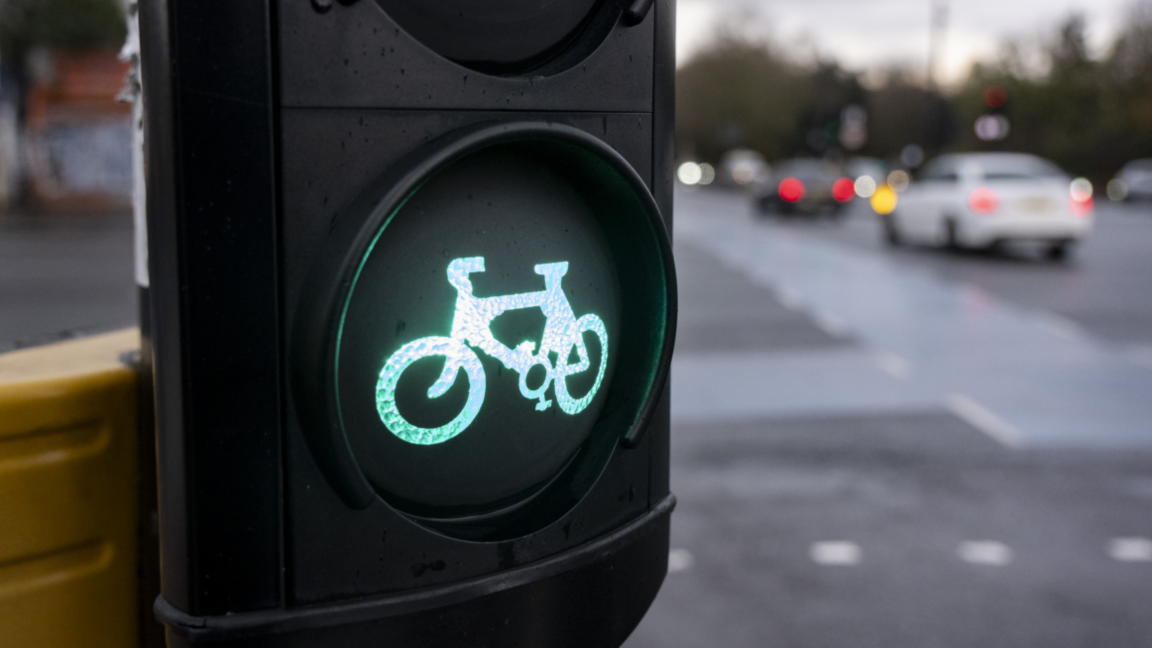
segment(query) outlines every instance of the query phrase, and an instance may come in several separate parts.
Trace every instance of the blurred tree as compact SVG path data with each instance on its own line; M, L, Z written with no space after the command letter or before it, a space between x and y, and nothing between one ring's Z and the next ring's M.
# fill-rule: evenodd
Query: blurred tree
M1111 143L1116 154L1104 170L1111 174L1127 160L1140 157L1152 157L1152 0L1143 0L1130 8L1122 30L1116 40L1106 62L1108 75L1107 79L1113 91L1113 106L1116 119L1125 136Z
M679 149L700 159L716 161L728 149L740 146L757 150L769 159L784 158L803 145L806 130L800 122L801 112L810 102L811 91L803 70L775 49L769 42L738 33L735 29L721 28L711 43L678 70L676 97L677 118L676 131Z
M840 134L843 111L847 105L863 105L867 103L866 93L856 76L841 69L837 63L825 60L818 60L807 71L806 84L809 90L807 105L802 107L799 124L808 128L804 142L806 150L792 150L791 154L804 152L837 157L840 153Z
M864 106L867 110L867 144L858 153L894 157L906 144L917 143L932 151L939 148L941 138L947 136L948 111L937 95L901 78L894 78L879 92L869 93L861 84L858 76L841 68L838 63L813 55L809 61L799 62L766 38L752 35L731 22L719 29L708 46L696 54L677 71L677 144L681 154L704 160L717 161L724 152L737 146L756 150L770 160L809 155L838 157L846 153L840 149L841 119L846 106Z
M887 71L881 84L868 94L870 139L862 153L881 158L897 158L904 147L913 144L921 146L928 158L947 148L955 138L955 118L949 101L937 91L926 87L915 80L911 71L901 68L894 68Z
M1006 42L997 60L975 66L954 101L964 127L958 147L964 150L1008 150L1032 152L1055 161L1069 172L1103 182L1128 159L1152 155L1152 40L1152 1L1142 0L1132 10L1109 55L1101 60L1092 59L1086 44L1086 22L1081 15L1071 15L1063 21L1049 38L1028 44L1020 40ZM1005 88L1008 100L1002 111L1010 119L1011 133L1003 141L981 142L971 128L978 117L991 111L982 98L985 90L993 84Z
M118 48L124 41L126 29L122 5L118 0L0 0L0 56L21 59L29 49L39 46L75 50L98 48Z
M1053 160L1072 173L1103 182L1129 159L1152 156L1152 0L1135 0L1109 53L1094 59L1086 43L1087 23L1082 15L1069 15L1044 38L1007 40L994 59L975 65L963 86L946 96L929 88L907 70L892 69L867 91L855 75L820 57L802 63L763 37L749 36L749 29L733 22L718 31L711 44L687 61L677 72L677 140L680 152L713 162L730 147L742 146L756 150L772 160L803 154L838 155L836 134L843 108L850 104L867 106L867 141L860 154L895 159L906 145L919 144L929 156L948 150L1007 150L1031 152ZM1005 139L982 142L973 131L977 118L990 113L1002 114L1009 119L1010 131ZM985 90L998 85L1007 100L986 105Z

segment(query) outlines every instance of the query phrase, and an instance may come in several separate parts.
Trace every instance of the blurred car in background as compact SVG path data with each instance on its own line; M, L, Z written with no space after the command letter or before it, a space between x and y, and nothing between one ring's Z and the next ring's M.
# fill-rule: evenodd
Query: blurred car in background
M1124 165L1107 186L1107 193L1109 198L1118 202L1128 200L1152 200L1152 158L1131 161Z
M854 180L848 177L846 170L839 165L822 159L800 158L780 162L774 168L769 180L758 185L754 197L756 205L761 213L795 214L800 213L815 215L825 212L835 216L841 214L845 205L851 201L856 194Z
M1053 163L1033 155L1014 153L972 153L941 156L923 167L909 187L901 195L893 213L881 216L887 242L894 244L909 242L943 245L954 248L969 247L990 247L1005 241L1026 240L1043 242L1051 258L1062 258L1070 246L1091 232L1093 221L1092 185L1084 178L1072 179Z
M770 173L770 167L760 153L746 149L732 149L722 156L717 167L715 182L720 185L729 186L750 186L764 181Z

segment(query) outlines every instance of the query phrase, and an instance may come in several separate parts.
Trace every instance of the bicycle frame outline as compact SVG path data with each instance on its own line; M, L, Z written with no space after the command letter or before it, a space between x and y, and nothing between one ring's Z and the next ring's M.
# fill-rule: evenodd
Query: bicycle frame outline
M484 371L472 346L478 348L519 374L519 389L525 398L537 400L536 409L543 412L553 403L544 397L547 389L553 385L558 404L565 413L574 415L586 408L600 387L607 363L608 351L607 332L601 319L592 313L577 319L562 289L561 281L568 269L567 262L534 265L534 271L545 278L545 290L491 297L475 297L469 274L486 271L483 256L454 259L447 268L448 281L458 291L450 337L426 337L407 343L390 356L380 374L376 396L378 413L389 430L405 441L422 445L441 443L461 433L479 413L486 389ZM469 396L465 407L454 420L438 428L420 428L406 421L395 406L395 390L400 374L417 359L437 355L445 356L444 369L427 392L429 398L439 398L451 388L462 368L469 376ZM529 340L510 349L493 336L490 325L495 318L507 311L539 307L547 319L539 347ZM601 349L597 378L589 392L581 398L572 398L567 391L566 377L589 369L591 363L583 335L586 330L600 337ZM545 370L544 380L537 388L528 388L527 381L528 372L537 364ZM579 361L571 366L567 361L574 349ZM556 352L555 367L549 358Z

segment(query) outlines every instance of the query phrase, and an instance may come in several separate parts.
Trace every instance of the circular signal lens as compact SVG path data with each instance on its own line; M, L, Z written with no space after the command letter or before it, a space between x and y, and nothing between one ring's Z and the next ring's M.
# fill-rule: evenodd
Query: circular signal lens
M1008 95L1006 89L998 85L990 85L983 91L982 96L985 105L991 108L998 108L1002 107L1007 103Z
M862 198L871 198L878 188L876 182L871 176L860 176L854 184L854 189L857 195Z
M778 184L778 193L781 199L787 202L797 202L802 199L805 193L805 188L802 182L795 178L786 178Z
M544 70L554 73L570 67L590 53L610 32L622 13L622 3L591 0L542 1L538 0L489 0L483 3L472 0L376 0L381 9L405 31L433 51L465 67L485 73L503 76L520 75Z
M409 154L408 161L365 185L362 198L335 227L306 278L292 327L291 366L292 402L306 441L325 476L348 505L359 510L379 501L448 536L487 540L518 537L549 524L575 504L603 469L614 448L646 418L662 392L674 336L675 284L668 243L655 203L640 177L615 151L581 131L552 124L528 123L471 126L448 134Z
M855 186L852 180L848 178L839 178L833 185L832 192L835 199L840 202L846 202L852 200L855 194Z

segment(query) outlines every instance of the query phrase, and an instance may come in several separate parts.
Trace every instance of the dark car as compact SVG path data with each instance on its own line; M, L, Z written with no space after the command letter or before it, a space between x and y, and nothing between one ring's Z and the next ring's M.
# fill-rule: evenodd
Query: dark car
M771 179L758 187L754 199L761 213L771 213L790 214L801 213L814 215L822 213L839 214L855 195L854 183L840 166L824 160L803 158L784 161L774 165Z
M1152 158L1131 161L1124 166L1107 186L1107 193L1109 198L1116 201L1133 200L1152 200Z

